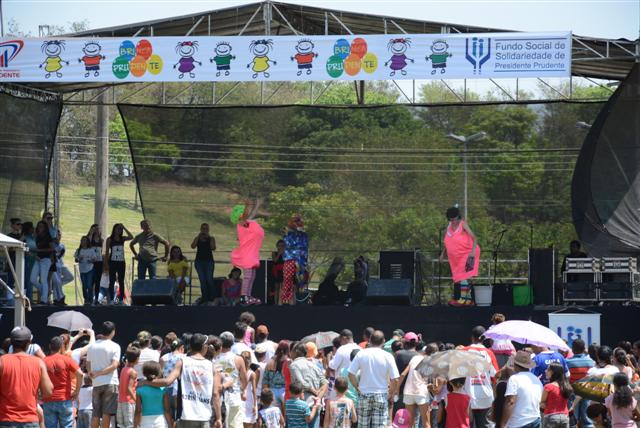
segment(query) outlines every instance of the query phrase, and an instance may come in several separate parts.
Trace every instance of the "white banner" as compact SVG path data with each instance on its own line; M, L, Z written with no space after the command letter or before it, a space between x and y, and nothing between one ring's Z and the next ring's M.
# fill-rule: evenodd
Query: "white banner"
M557 33L509 33L319 36L154 37L81 39L77 38L18 39L14 38L0 38L0 82L143 82L214 81L272 81L436 79L540 77L565 77L571 74L571 32Z
M549 321L549 328L555 332L571 346L574 339L583 339L587 346L594 343L601 344L600 337L600 324L601 314L579 313L574 314L556 313L548 313Z

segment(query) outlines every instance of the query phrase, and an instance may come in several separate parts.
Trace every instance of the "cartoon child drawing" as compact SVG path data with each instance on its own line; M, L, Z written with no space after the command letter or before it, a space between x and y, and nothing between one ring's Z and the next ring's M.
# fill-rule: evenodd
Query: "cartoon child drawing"
M226 77L230 74L230 66L231 60L237 58L231 54L232 47L229 43L224 41L218 43L214 51L216 55L212 58L209 59L211 63L216 63L216 70L217 68L216 77L219 77L223 70Z
M277 65L276 61L269 59L268 54L273 47L273 43L272 39L260 39L258 40L253 40L249 47L250 52L254 55L254 57L251 63L247 64L247 68L251 68L253 72L252 78L256 79L261 72L266 79L270 76L267 71L270 67L270 63Z
M430 59L432 63L432 69L431 73L432 75L436 73L436 69L440 69L440 73L442 74L446 72L446 66L447 58L453 55L447 52L449 45L443 40L437 40L432 43L431 48L432 54L425 57L427 63Z
M62 77L62 73L59 71L63 68L62 63L69 65L69 61L64 60L59 56L65 47L65 42L62 40L50 40L43 43L41 47L42 52L46 55L45 61L39 65L39 68L44 68L47 73L45 74L45 78L49 78L53 72L58 78Z
M307 75L311 74L312 70L312 64L314 58L318 57L317 53L313 52L314 46L313 42L309 39L302 39L297 42L296 49L297 53L291 57L291 61L296 61L298 69L297 75L300 76L306 68L306 73Z
M198 41L185 41L183 42L179 42L176 46L176 51L180 57L179 61L173 65L174 70L177 66L179 73L180 71L179 79L182 79L185 73L188 73L191 78L196 77L194 72L196 62L199 66L203 66L201 62L194 59L193 56L198 49Z
M398 38L396 39L391 39L387 46L392 55L390 59L385 62L385 66L390 65L391 73L390 71L390 76L395 76L396 71L400 71L403 76L407 74L405 68L407 65L407 60L414 62L414 59L406 57L406 50L411 46L411 38Z
M97 41L90 41L85 44L82 50L85 55L77 61L80 63L84 63L86 72L84 78L89 77L92 70L95 77L99 76L100 62L106 58L106 57L100 53L102 48Z

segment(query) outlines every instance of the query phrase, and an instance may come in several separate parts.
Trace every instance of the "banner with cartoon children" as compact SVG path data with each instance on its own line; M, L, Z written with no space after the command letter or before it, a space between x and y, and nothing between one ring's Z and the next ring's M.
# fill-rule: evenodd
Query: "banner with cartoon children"
M557 33L505 33L321 36L153 37L82 39L78 38L25 39L15 38L0 38L0 82L119 82L156 81L160 82L183 81L267 81L437 79L538 77L568 77L571 69L571 33Z

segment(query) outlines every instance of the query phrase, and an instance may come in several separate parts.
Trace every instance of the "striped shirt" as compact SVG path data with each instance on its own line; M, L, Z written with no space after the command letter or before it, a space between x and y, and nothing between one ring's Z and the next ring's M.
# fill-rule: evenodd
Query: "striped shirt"
M311 410L308 404L304 401L298 398L293 398L286 401L285 409L287 428L306 428L308 425L306 421L306 417L311 415Z
M567 359L566 362L569 369L570 375L570 383L572 384L586 376L589 369L595 366L595 362L590 358L588 354L577 354L572 357Z

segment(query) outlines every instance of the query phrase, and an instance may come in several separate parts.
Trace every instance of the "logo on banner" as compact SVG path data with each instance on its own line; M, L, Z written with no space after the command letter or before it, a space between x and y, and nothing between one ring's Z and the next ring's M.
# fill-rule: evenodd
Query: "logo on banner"
M390 65L391 73L390 71L390 76L394 76L398 70L402 75L406 75L407 59L413 63L414 63L414 59L406 57L406 53L411 44L411 38L397 38L389 40L387 47L388 51L392 54L391 58L383 64L386 66Z
M435 40L431 46L431 54L426 56L425 59L427 62L431 61L432 67L431 75L435 75L438 69L442 75L446 72L447 63L447 59L453 55L448 52L449 46L445 40Z
M45 60L38 66L46 71L45 78L49 78L53 74L60 79L63 76L61 71L63 67L63 63L69 66L69 61L62 59L60 55L65 50L65 41L61 40L49 40L51 41L46 41L42 44L41 49L46 56Z
M330 77L335 78L340 77L344 73L350 76L356 76L361 70L369 74L373 73L378 67L378 60L375 54L368 52L368 47L364 38L355 38L350 45L347 40L343 39L336 40L333 51L335 53L327 60L326 69Z
M202 62L196 60L193 56L198 49L199 45L197 41L184 41L178 43L176 47L176 51L180 57L177 64L172 65L174 69L178 68L179 73L179 79L182 79L185 74L188 74L190 78L195 78L195 64L202 66Z
M215 55L214 57L210 58L210 62L216 64L216 77L219 77L223 71L225 76L229 76L230 72L231 64L231 60L235 59L235 56L231 55L232 47L228 42L222 41L217 44L214 51Z
M4 42L0 43L0 68L7 68L12 60L15 58L22 49L25 43L21 40L11 40Z
M147 39L142 39L135 46L132 41L126 40L121 43L119 49L119 56L112 62L112 71L115 77L119 79L124 79L130 74L135 77L142 77L147 71L153 75L157 75L162 71L163 63L162 58L156 54L153 54L153 49L151 44Z
M300 77L305 69L308 76L312 73L313 60L318 57L318 53L312 51L315 46L313 42L309 39L302 39L297 42L296 48L296 54L291 57L291 61L296 61L298 70L296 75Z
M474 37L470 39L468 37L465 41L465 57L473 66L474 74L481 74L482 65L487 61L488 61L491 55L491 38L486 39L479 37Z
M270 59L268 55L273 48L273 39L259 39L257 40L252 40L249 47L250 51L254 56L251 62L246 66L253 71L252 78L255 79L261 74L266 78L270 76L269 72L270 64L277 65L276 61Z
M82 50L84 54L83 57L78 59L78 63L84 63L85 68L85 72L84 77L86 78L90 76L91 72L93 72L94 77L99 76L100 66L101 61L107 58L101 54L102 48L98 42L94 41L90 41L85 43L85 45Z

